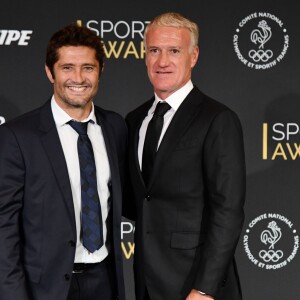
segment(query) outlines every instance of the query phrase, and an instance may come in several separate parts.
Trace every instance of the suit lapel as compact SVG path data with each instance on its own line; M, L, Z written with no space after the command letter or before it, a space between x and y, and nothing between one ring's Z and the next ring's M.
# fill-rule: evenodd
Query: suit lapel
M141 111L138 115L136 121L136 122L133 127L134 129L134 137L133 135L134 143L134 150L133 148L134 156L135 168L137 173L139 176L140 180L144 186L145 188L145 184L143 179L142 174L140 167L138 155L138 154L139 132L144 119L145 119L149 110L153 103L154 99L154 97L146 103Z
M74 209L72 193L70 184L68 171L63 151L58 134L55 124L51 108L51 101L49 101L41 108L40 117L40 129L42 133L41 138L42 143L45 151L49 157L49 161L52 166L53 172L56 178L58 187L59 187L63 196L65 204L71 220L74 226L72 226L75 231L75 227L76 229L75 220Z
M110 167L112 183L117 183L112 186L114 189L116 186L120 186L120 182L115 182L120 180L119 176L117 176L118 172L117 171L118 168L117 163L118 162L117 151L114 141L114 138L112 134L112 130L109 126L108 122L104 120L105 118L103 114L101 113L96 109L95 108L95 113L97 121L97 123L101 126L101 130L103 135L104 140L109 163Z
M203 100L203 95L195 86L193 89L180 106L176 112L162 140L156 156L152 174L148 186L149 191L159 174L159 169L163 166L164 162L168 157L170 152L174 149L176 145L195 117L199 112L200 107Z

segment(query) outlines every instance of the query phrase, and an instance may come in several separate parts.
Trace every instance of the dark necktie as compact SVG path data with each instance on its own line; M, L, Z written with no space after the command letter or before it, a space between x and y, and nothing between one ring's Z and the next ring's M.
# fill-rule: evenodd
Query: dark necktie
M68 123L79 135L77 143L79 160L81 181L81 204L82 202L81 221L83 245L88 251L92 253L99 249L103 244L103 238L102 221L101 208L97 188L96 169L92 145L87 134L87 130L88 122L83 123L74 121L69 121Z
M152 118L148 125L146 133L144 145L143 149L142 164L142 173L146 186L148 185L149 181L152 171L154 165L155 157L157 150L158 143L161 133L164 121L164 114L171 108L169 104L165 102L159 102L157 105Z

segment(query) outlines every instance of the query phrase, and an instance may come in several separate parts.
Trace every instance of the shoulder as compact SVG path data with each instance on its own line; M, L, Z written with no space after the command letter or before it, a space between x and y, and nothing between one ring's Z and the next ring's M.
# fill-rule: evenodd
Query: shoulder
M0 152L9 154L9 152L17 151L19 148L26 149L29 151L33 151L34 147L34 142L38 140L36 139L39 134L40 121L40 109L36 109L26 113L18 117L8 121L0 126L0 141L1 139L0 148Z
M95 106L95 112L96 118L100 120L101 121L106 121L112 123L124 123L124 119L119 113L109 110L107 110L97 106Z
M127 135L127 127L124 119L119 113L101 108L97 106L95 106L95 115L98 123L114 131L116 134L121 135Z
M221 102L210 97L202 92L196 87L191 91L191 96L197 97L201 99L202 104L202 108L206 115L208 117L213 121L217 119L228 118L239 119L235 111L234 111L228 106Z
M135 119L136 118L139 116L147 114L147 113L154 101L154 97L152 97L152 98L145 102L141 105L136 108L128 113L126 117L126 121Z
M190 92L189 97L197 98L202 104L204 108L212 112L216 113L228 110L232 110L230 108L221 102L217 100L212 98L201 91L195 86L194 86L193 90Z
M1 134L6 131L12 131L10 132L20 133L24 132L29 131L37 127L40 117L40 109L42 108L38 108L23 114L13 119L8 121L2 125L0 127L0 134Z

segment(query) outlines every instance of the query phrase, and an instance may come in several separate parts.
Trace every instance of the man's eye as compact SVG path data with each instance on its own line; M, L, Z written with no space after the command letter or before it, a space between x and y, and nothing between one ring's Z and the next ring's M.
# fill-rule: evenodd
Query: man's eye
M159 50L155 48L151 49L150 48L149 52L154 54L159 52Z
M90 66L86 66L85 68L84 66L84 70L88 72L94 71L93 70L94 68Z
M179 54L180 52L180 50L178 49L172 49L169 51L173 54Z
M63 68L62 69L66 71L68 71L72 69L72 67L70 66L63 66Z

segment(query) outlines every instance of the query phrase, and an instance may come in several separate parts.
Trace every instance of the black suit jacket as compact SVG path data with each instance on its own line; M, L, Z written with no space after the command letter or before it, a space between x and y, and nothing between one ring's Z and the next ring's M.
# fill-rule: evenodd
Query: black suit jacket
M76 231L73 201L68 172L66 163L51 109L50 100L45 105L12 121L0 126L0 295L0 299L11 300L66 300L70 284L75 254L76 236ZM115 262L119 299L125 299L122 266L122 255L120 241L121 204L124 164L127 139L127 131L125 123L121 117L115 113L95 107L96 118L102 129L107 150L111 173L111 197L112 208L111 212L112 224L108 231L111 232L112 250Z
M129 162L131 185L131 195L124 214L136 221L135 238L135 257L134 261L136 292L137 299L142 300L145 286L147 287L151 299L160 300L183 300L193 288L214 296L216 299L229 300L241 300L241 293L234 260L234 254L244 219L243 207L245 192L245 168L242 132L239 120L235 113L225 106L203 95L195 86L175 114L164 136L157 153L153 172L148 188L144 184L138 161L137 152L140 126L154 100L152 99L129 114L126 119L129 132Z

